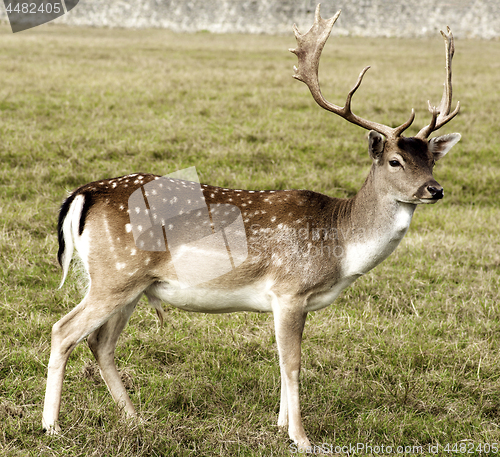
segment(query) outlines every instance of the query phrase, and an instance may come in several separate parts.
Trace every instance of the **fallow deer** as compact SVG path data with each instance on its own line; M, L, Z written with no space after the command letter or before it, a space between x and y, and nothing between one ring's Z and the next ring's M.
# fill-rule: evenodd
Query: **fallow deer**
M406 233L417 205L434 203L443 198L443 189L433 177L433 165L461 139L458 133L428 139L429 135L455 117L460 106L450 113L452 94L451 71L454 43L450 29L445 33L446 75L443 97L438 108L429 105L432 120L413 137L401 136L414 120L414 110L406 123L394 128L361 118L351 111L351 99L368 68L362 71L342 108L323 99L318 82L318 66L323 47L341 11L327 21L321 18L318 4L313 27L303 35L294 27L298 47L291 51L299 57L295 78L305 83L320 106L369 131L369 148L372 165L363 186L353 198L340 199L307 190L237 190L205 185L147 174L136 174L86 184L72 192L61 207L58 226L59 248L58 258L66 278L75 247L88 275L90 287L82 302L53 326L42 427L49 433L57 433L64 373L68 357L77 344L88 336L88 343L113 398L129 417L137 415L114 363L114 353L118 338L141 297L145 295L162 319L161 301L191 312L219 313L248 311L273 312L281 376L281 392L278 427L288 428L289 438L303 449L310 445L302 424L299 402L299 378L302 334L307 314L330 305L342 291L392 253ZM179 192L186 192L194 198L181 197L184 206L167 221L161 212L178 200ZM213 261L215 274L204 276L198 257ZM179 259L196 280L188 282L177 268ZM149 222L143 227L136 217L141 212ZM213 235L198 243L203 234L202 225ZM232 252L229 269L219 268ZM230 231L228 223L243 227ZM205 224L196 224L196 218L202 216ZM229 249L221 255L220 244Z

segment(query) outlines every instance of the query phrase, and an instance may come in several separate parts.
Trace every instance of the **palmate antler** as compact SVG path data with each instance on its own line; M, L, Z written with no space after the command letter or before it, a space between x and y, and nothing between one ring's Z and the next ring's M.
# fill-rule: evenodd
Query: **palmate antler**
M430 124L420 130L416 136L417 138L426 139L432 132L437 130L447 123L458 114L460 107L460 102L457 102L457 105L454 111L450 114L452 99L452 74L451 65L455 49L454 44L454 38L449 27L447 27L447 33L440 31L445 41L446 65L446 76L443 94L441 101L438 107L432 107L429 100L428 104L432 117Z
M353 95L359 87L365 74L370 67L365 67L360 74L355 85L348 94L345 105L341 107L327 101L323 96L320 89L318 77L318 70L321 53L334 25L340 14L340 10L331 18L327 20L323 19L320 14L320 4L318 4L315 14L315 22L307 33L301 34L294 24L294 31L299 47L289 50L298 56L298 67L294 67L295 71L294 77L307 85L314 99L321 107L338 115L350 122L363 128L376 131L391 139L399 137L412 123L415 117L413 108L409 120L395 128L364 119L354 114L351 110L351 101ZM428 106L432 116L431 123L422 129L416 136L425 140L430 134L452 119L458 113L459 103L453 113L449 114L451 103L451 62L454 50L453 36L448 27L448 34L441 33L445 39L446 51L446 62L447 76L442 100L438 108Z

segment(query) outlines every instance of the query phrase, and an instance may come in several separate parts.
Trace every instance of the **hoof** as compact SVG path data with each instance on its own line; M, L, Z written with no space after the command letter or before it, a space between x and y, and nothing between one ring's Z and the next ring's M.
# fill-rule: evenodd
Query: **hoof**
M61 430L58 424L52 425L45 425L44 423L43 428L43 432L47 435L51 436L58 435L61 431Z

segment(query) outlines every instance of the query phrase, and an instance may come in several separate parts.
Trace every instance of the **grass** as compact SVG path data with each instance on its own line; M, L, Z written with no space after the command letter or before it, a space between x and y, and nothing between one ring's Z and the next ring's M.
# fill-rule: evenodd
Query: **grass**
M41 433L41 415L52 325L82 298L75 273L59 291L60 272L55 260L57 210L67 191L92 180L140 171L164 174L195 165L203 182L228 187L255 189L307 188L340 197L355 195L370 168L365 133L315 106L305 86L291 78L295 57L285 50L295 45L293 37L197 35L177 35L161 30L76 29L44 26L15 35L2 25L0 64L0 252L0 453L10 456L289 455L289 438L276 427L279 398L279 371L271 316L243 313L220 316L184 313L172 308L162 329L149 307L139 306L117 347L117 362L143 423L126 423L116 409L86 344L79 345L70 358L63 393L60 436L50 438ZM500 442L500 240L500 162L498 101L500 93L500 43L458 40L454 67L455 97L463 106L460 116L441 132L459 131L464 138L436 168L435 176L445 189L445 199L436 205L418 209L408 234L392 257L354 284L329 308L309 315L304 336L301 394L304 425L312 442L342 446L359 443L398 447L439 445L439 455L455 454L445 444L477 445ZM441 37L430 40L334 39L326 45L320 73L326 97L340 104L364 65L373 65L354 101L354 110L365 117L393 125L404 122L413 106L418 116L411 134L429 121L426 101L439 102L444 74Z

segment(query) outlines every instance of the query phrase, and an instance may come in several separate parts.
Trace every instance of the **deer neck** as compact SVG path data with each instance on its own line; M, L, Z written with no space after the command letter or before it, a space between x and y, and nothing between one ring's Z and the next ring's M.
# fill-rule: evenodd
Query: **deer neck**
M373 268L390 255L396 248L408 230L416 205L401 202L384 192L384 185L378 182L373 166L364 184L356 196L350 200L350 216L347 221L348 227L344 227L344 232L348 231L351 235L344 245L345 254L342 271L344 276L360 276Z

